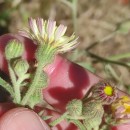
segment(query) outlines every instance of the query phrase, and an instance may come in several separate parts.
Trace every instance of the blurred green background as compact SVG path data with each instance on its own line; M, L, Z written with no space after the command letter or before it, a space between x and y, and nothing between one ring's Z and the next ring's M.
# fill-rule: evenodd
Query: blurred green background
M61 23L68 26L67 34L69 35L75 32L78 37L79 35L79 40L80 44L79 44L78 48L73 51L66 54L67 58L77 63L103 78L113 80L117 86L117 87L130 93L130 30L130 0L0 0L0 35L7 33L17 33L19 29L21 29L27 26L27 22L29 17L37 18L35 17L41 17L45 19L49 19L56 20L58 25Z

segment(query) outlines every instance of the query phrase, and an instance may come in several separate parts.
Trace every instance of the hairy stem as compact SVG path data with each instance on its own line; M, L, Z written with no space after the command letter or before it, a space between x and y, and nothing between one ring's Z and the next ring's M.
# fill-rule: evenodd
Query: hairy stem
M11 85L4 80L0 77L0 84L4 89L10 93L13 98L14 96L14 92Z
M23 81L29 77L29 76L30 75L26 74L23 76L19 77L17 81L16 82L15 87L16 93L18 100L17 98L17 103L20 103L21 101L21 95L20 88L22 84Z
M20 91L19 89L21 88L19 88L17 83L15 74L9 62L8 61L8 66L11 80L14 90L14 98L15 102L19 104L21 100L21 96Z
M69 120L69 122L71 122L77 126L80 130L86 130L85 126L78 120L71 120L73 119Z
M39 64L36 70L35 75L32 81L28 90L26 94L22 100L21 103L22 105L26 105L30 97L34 94L36 87L38 83L38 81L42 72L43 64Z
M67 118L65 117L69 114L67 112L65 113L57 119L50 123L49 125L51 126L55 126L61 122L63 120Z

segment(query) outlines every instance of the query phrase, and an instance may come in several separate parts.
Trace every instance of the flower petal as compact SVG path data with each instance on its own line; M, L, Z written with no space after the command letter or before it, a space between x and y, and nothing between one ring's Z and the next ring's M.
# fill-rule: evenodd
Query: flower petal
M56 21L48 20L47 25L47 34L49 38L50 39L54 32L56 25Z
M42 18L37 18L36 21L37 27L39 31L39 32L43 37L44 33L44 22Z
M67 27L68 26L65 26L61 24L61 26L60 24L56 30L55 35L55 39L56 41L65 34Z
M36 22L36 20L32 18L29 18L29 24L30 28L35 35L39 34L38 33L38 30Z

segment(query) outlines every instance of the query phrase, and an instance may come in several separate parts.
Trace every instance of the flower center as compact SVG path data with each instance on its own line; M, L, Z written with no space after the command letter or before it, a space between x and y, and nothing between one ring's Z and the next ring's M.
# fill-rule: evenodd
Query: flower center
M112 87L110 86L105 86L104 91L105 94L109 96L112 96L113 95L113 91L114 91Z

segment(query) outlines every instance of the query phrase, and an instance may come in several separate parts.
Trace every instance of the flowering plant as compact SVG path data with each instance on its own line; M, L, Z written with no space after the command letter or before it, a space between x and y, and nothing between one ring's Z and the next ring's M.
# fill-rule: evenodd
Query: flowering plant
M0 80L0 84L10 95L12 102L18 105L30 108L36 111L37 108L45 108L39 114L42 118L48 122L49 126L55 129L57 125L61 124L63 130L66 129L62 124L61 121L65 121L73 124L73 130L77 130L77 127L82 130L95 130L112 129L113 123L115 126L119 124L129 123L129 111L130 107L129 102L130 100L128 96L120 95L120 91L111 82L103 80L96 76L90 72L77 65L66 60L57 54L66 52L71 50L75 48L78 44L78 38L73 34L69 37L64 35L66 31L67 27L63 25L56 26L56 22L51 20L45 21L41 18L35 19L30 18L29 21L29 28L19 32L19 35L14 35L6 41L6 45L1 43L3 49L1 59L4 61L0 63L1 68L6 74L10 76L10 81L9 83L1 77ZM54 111L62 115L57 118L53 120L53 113ZM32 55L28 59L29 55L25 55L25 51ZM109 110L104 109L106 105L109 106ZM19 39L24 37L24 42ZM3 39L8 37L4 35L2 39ZM27 51L31 48L33 48L32 51ZM110 112L108 116L106 111ZM52 114L48 114L51 110ZM25 39L28 41L25 44ZM26 44L31 43L29 46ZM63 87L57 87L61 85Z

